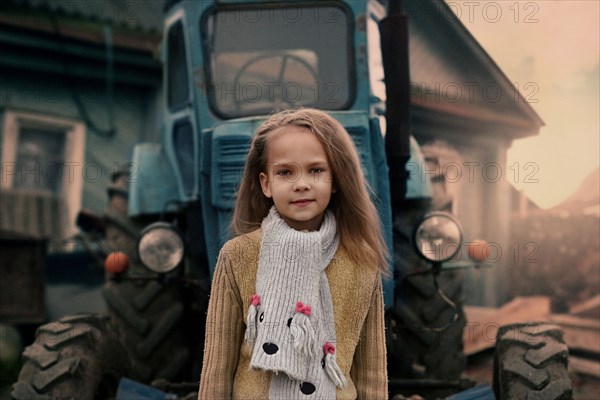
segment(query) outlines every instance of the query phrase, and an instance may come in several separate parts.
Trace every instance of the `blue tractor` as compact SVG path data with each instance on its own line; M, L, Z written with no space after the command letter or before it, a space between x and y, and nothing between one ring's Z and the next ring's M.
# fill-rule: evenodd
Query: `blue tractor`
M461 344L465 317L461 307L460 276L455 268L446 273L444 263L455 256L447 249L459 249L463 237L457 220L449 214L428 211L432 184L406 172L406 162L422 165L422 154L409 129L410 113L407 18L399 1L216 1L172 0L165 8L163 47L165 103L161 143L138 144L127 176L128 216L108 225L114 258L120 256L126 261L113 263L102 291L110 316L83 314L70 316L39 328L34 344L25 349L23 369L11 395L16 399L84 398L95 399L113 398L124 377L193 399L201 367L204 324L209 291L219 249L230 238L229 225L239 183L253 132L273 111L302 106L322 109L340 121L355 141L380 214L389 248L393 250L393 279L384 280L390 395L418 393L425 398L440 398L468 389L475 383L459 379L466 363ZM511 356L522 358L537 348L546 351L537 362L508 363L498 357L496 396L502 399L524 398L530 393L541 393L553 383L548 379L532 381L531 372L545 377L547 365L551 365L554 377L566 375L566 348L556 328L545 324L538 332L530 326L514 326L501 334ZM570 386L564 378L558 387L552 387L554 398L570 398Z

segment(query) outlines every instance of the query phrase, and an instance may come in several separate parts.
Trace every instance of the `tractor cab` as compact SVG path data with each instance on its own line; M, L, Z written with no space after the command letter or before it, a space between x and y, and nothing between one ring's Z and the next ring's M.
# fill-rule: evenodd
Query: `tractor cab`
M373 190L389 247L392 248L392 211L388 165L386 160L384 111L386 92L383 70L379 23L386 15L385 7L377 1L269 2L212 2L182 1L171 6L165 17L163 49L165 105L161 145L142 144L136 147L133 162L140 174L130 189L129 213L133 216L164 211L165 204L175 201L186 204L196 203L200 209L204 249L211 276L219 250L230 237L229 225L239 183L253 132L273 112L289 108L310 107L324 110L342 123L354 140L360 154L365 174ZM431 194L430 184L416 180L409 184L408 197L427 197ZM418 145L412 139L411 154L415 163L422 161ZM386 289L386 304L391 304L394 282L390 280Z

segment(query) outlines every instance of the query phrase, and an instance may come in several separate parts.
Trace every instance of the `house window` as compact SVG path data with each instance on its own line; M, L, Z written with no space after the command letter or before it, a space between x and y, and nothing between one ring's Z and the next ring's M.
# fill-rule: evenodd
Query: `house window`
M66 132L49 130L42 128L30 128L24 127L19 130L18 144L16 150L16 165L19 173L12 185L15 189L19 188L43 190L59 196L62 184L62 177L64 173L65 151L65 142Z
M1 223L0 229L33 236L54 236L58 230L64 235L69 235L75 232L75 221L77 213L81 207L83 182L85 132L84 124L77 121L39 114L11 111L5 111L3 116L2 135L2 173L0 184L3 194L3 213L11 214L10 218Z

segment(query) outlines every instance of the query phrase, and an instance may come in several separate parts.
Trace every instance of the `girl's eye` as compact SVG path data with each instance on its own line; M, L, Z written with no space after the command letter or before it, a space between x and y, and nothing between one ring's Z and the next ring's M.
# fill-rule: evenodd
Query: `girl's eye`
M282 176L286 176L291 174L292 173L288 170L281 170L277 172L277 175Z
M325 169L318 167L316 167L311 169L311 173L316 174L322 173L324 170Z
M263 322L264 318L264 312L260 314L259 318L259 322Z

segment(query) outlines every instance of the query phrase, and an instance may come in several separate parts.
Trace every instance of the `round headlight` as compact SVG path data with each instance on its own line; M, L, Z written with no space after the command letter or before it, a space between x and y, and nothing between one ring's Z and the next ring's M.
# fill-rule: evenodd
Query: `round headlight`
M419 255L430 262L440 263L448 260L455 256L458 252L462 243L462 230L457 220L450 214L443 212L434 212L425 215L416 226L413 235L413 242Z
M138 243L138 252L140 259L145 266L151 270L158 273L166 273L176 268L180 263L184 255L184 242L180 234L168 223L158 222L147 227L142 233Z

